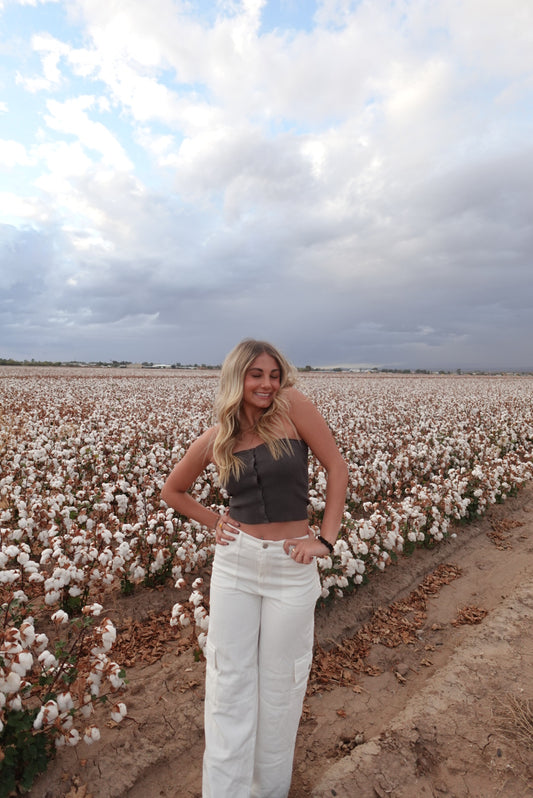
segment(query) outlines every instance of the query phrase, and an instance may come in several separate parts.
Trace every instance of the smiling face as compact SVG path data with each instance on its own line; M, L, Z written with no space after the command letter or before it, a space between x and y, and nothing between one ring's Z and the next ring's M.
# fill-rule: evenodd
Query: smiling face
M245 414L249 413L257 418L261 411L268 409L272 403L280 387L281 369L275 358L265 352L256 357L248 368L245 374L243 390L242 409Z

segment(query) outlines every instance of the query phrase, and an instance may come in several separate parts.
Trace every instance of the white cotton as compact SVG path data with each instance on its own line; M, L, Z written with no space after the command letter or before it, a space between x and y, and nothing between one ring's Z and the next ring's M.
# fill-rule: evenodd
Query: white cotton
M31 653L26 651L21 653L17 654L15 658L11 664L11 670L23 677L24 677L31 668L33 664L33 657Z
M22 710L23 706L21 697L18 695L8 701L7 705L9 710L17 712Z
M189 601L196 607L197 606L203 601L203 597L201 593L199 591L195 590L189 597Z
M51 591L46 593L45 598L45 603L50 606L51 605L56 604L60 599L60 593L57 591Z
M80 741L80 736L79 732L75 729L70 729L67 733L65 737L67 744L71 746L76 746Z
M127 709L125 704L123 702L119 702L113 706L111 713L111 717L116 723L120 723L127 713Z
M83 740L88 744L91 744L96 741L100 740L100 732L98 728L94 726L90 726L85 729Z
M94 709L92 703L88 703L90 704L86 704L79 709L79 711L82 716L82 717L87 718L93 713Z
M10 569L6 570L0 571L0 584L11 584L18 580L21 576L20 572L15 570Z
M36 730L40 730L42 727L43 723L44 711L45 713L44 707L41 707L33 723L33 728Z
M51 619L54 623L59 624L64 624L68 623L69 617L67 613L63 610L58 610L52 614Z
M119 674L118 669L116 672L112 672L108 675L108 679L110 683L114 689L119 689L124 686L125 683L123 678Z
M44 704L43 709L44 710L43 717L43 723L50 724L54 722L57 718L59 714L58 704L53 700L49 700Z
M90 615L96 617L100 615L103 609L102 605L98 603L92 603L94 604L84 606L82 612L86 615Z
M38 660L41 664L44 670L48 670L57 666L58 662L53 654L47 650L45 650L39 655Z
M74 703L70 692L62 692L57 695L56 699L59 710L61 713L68 712L74 708Z
M42 633L37 633L39 634L34 635L34 647L37 654L42 653L46 648L48 644L48 638L46 634Z

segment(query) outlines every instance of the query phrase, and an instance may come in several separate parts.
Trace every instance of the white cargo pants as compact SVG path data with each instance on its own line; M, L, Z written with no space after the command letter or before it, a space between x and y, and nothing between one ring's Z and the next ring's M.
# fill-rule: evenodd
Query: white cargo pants
M212 573L210 599L210 620L206 650L205 749L203 768L203 798L286 798L290 787L295 740L312 659L314 609L320 590L316 561L308 565L297 563L283 551L283 541L259 540L241 531L228 546L217 545Z

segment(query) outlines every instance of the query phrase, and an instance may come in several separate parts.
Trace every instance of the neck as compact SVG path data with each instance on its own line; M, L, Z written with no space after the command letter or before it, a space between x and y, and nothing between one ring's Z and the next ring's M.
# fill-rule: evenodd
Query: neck
M246 433L255 431L258 422L262 415L262 412L253 413L249 411L248 412L241 410L239 418L240 426L240 430L241 434L246 434Z

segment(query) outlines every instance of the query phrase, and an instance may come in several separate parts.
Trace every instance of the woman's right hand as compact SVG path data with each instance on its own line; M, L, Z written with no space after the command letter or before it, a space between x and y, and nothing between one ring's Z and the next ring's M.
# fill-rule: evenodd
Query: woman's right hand
M236 536L240 531L238 527L240 526L238 522L230 518L229 514L226 513L220 517L215 527L215 539L217 544L223 545L227 545L233 541L234 541Z

